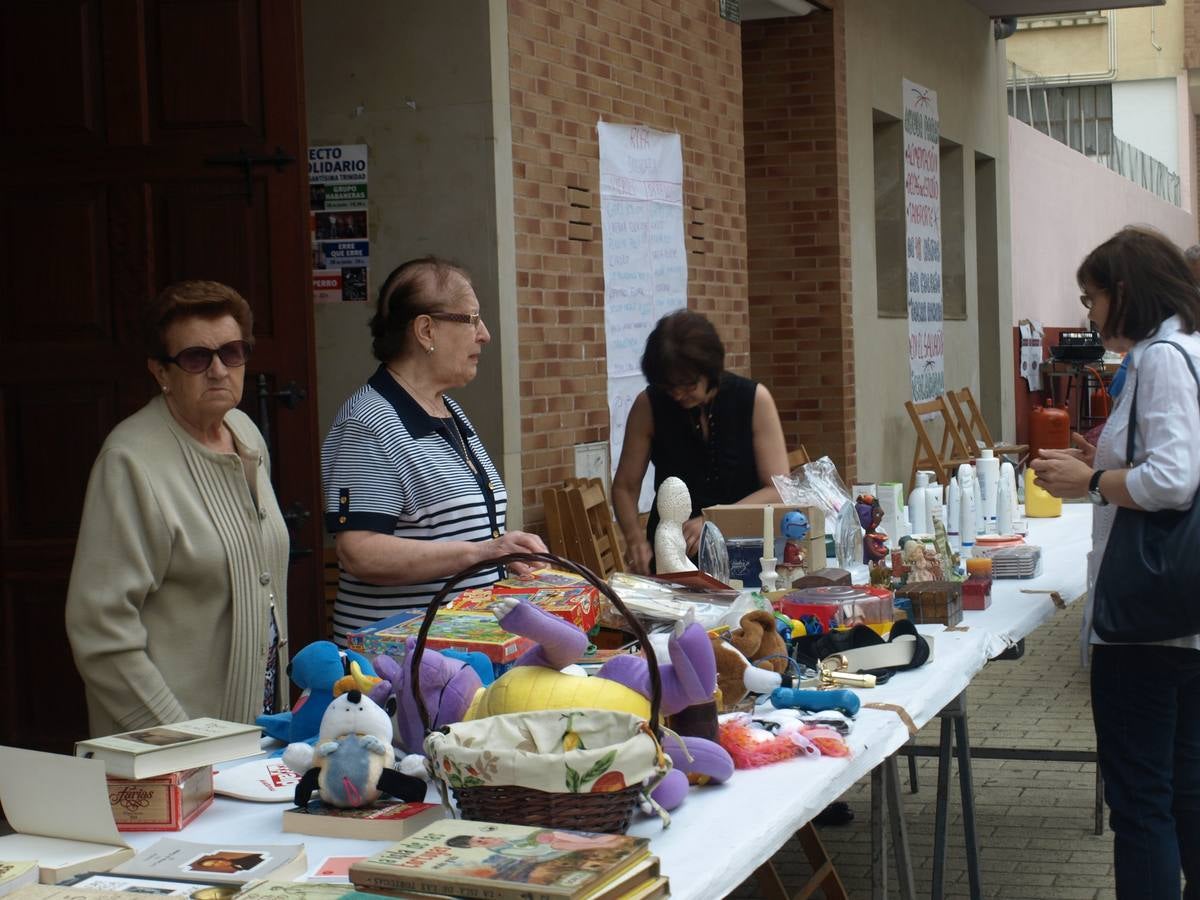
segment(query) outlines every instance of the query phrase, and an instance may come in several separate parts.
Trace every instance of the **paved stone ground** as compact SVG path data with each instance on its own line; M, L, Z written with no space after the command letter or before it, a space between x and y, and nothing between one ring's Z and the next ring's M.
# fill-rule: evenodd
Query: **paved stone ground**
M972 760L983 896L1019 900L1089 900L1115 897L1112 885L1111 832L1094 835L1095 769L1091 763L1060 763L1019 760ZM968 691L968 721L972 745L1093 750L1094 746L1086 672L1080 668L1077 639L1082 603L1064 609L1027 639L1025 656L1017 661L993 660L973 681ZM844 795L857 816L851 825L820 832L851 898L870 897L870 782L866 777ZM907 792L907 764L901 759L903 798L918 896L929 896L937 759L918 759L919 794ZM969 897L955 768L951 791L949 838L945 879L946 897ZM791 840L774 859L786 885L793 890L812 872L795 842ZM935 718L917 737L923 744L937 744L939 722ZM730 896L746 900L763 896L752 879ZM897 896L893 871L889 875L889 896Z

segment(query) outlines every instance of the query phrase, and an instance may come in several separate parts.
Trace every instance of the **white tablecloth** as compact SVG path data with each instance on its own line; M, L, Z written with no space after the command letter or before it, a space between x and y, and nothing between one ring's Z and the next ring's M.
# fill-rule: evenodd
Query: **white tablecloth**
M713 900L731 892L777 852L794 832L903 745L910 733L896 712L862 708L849 741L854 754L849 758L802 759L751 770L739 770L726 785L693 789L664 830L656 817L638 816L629 833L651 838L651 850L661 857L663 872L670 877L673 899ZM1043 546L1043 574L1035 579L994 581L992 606L986 611L964 613L965 631L945 631L939 626L922 626L921 632L936 634L934 659L920 670L896 674L885 686L858 692L863 702L902 706L916 727L923 726L962 691L988 660L1047 621L1056 608L1048 593L1021 593L1025 590L1056 591L1065 603L1075 601L1085 590L1086 553L1090 545L1090 505L1067 504L1062 518L1031 520L1028 541ZM387 846L388 842L350 841L281 833L280 820L286 804L258 804L222 798L178 836L184 840L267 843L303 842L307 848L310 874L328 855L369 855ZM163 835L142 833L126 835L135 848L144 848Z

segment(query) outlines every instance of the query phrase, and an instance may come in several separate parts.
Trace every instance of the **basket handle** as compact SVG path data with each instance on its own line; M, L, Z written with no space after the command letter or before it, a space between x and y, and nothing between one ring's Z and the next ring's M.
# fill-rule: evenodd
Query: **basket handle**
M656 739L661 739L660 714L662 689L659 669L646 632L640 621L631 614L617 593L606 583L587 567L549 553L513 553L473 565L452 576L432 598L418 634L409 664L411 681L414 697L426 734L431 732L431 719L420 689L420 664L429 631L438 608L446 604L448 596L458 584L481 572L514 563L542 563L581 576L613 603L626 619L640 643L647 660L651 687L650 727Z

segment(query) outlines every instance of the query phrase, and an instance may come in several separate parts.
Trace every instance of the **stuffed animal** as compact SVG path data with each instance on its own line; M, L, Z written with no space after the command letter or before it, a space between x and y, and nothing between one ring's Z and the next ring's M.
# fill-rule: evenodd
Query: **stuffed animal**
M331 641L318 641L306 646L293 657L287 667L288 676L303 692L290 711L256 717L256 722L268 736L287 743L314 742L317 738L325 709L334 697L336 684L351 673L351 663L357 663L362 673L369 678L377 681L372 665L368 659L353 651L340 649Z
M421 658L421 689L431 721L437 725L529 710L596 708L625 711L647 719L650 713L650 671L645 657L623 653L606 662L594 677L578 676L559 672L583 654L589 639L575 624L550 614L530 603L503 597L491 607L503 629L538 642L492 684L469 695L462 689L468 678L457 668L429 658L441 655L426 648ZM704 629L694 624L681 629L668 641L669 664L659 666L662 694L662 712L667 715L711 698L715 685L715 664ZM653 792L654 799L667 810L679 805L688 791L687 774L707 775L712 782L724 781L733 773L732 761L717 744L700 738L682 737L683 748L668 740L663 748L676 766ZM415 737L424 733L408 678L408 666L402 666L402 675L396 683L398 731L407 749L416 748ZM426 671L433 672L437 680L426 684ZM446 690L437 685L449 673Z
M720 693L720 711L729 711L749 694L769 694L782 684L780 672L754 666L736 644L719 633L712 633L710 639L717 666L717 686Z
M739 622L739 626L730 633L729 640L755 667L781 674L788 668L787 645L777 629L775 615L764 610L755 609L743 615Z
M390 702L386 711L355 687L337 696L328 705L322 718L316 748L304 743L290 744L284 754L284 763L294 771L306 771L295 790L294 801L297 807L306 808L315 789L325 805L342 808L356 808L369 805L385 794L410 802L422 800L427 792L423 781L394 770L395 757L391 744L392 731L391 718L394 707Z

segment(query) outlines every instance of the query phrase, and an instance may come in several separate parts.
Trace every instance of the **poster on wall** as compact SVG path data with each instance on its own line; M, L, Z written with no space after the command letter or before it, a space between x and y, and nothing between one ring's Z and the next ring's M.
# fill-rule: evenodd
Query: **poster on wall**
M680 135L657 132L641 126L625 126L598 122L601 219L605 292L604 301L611 459L614 473L619 460L628 413L636 396L646 387L639 362L647 337L660 317L687 305L687 271L682 194L683 167ZM653 471L648 471L639 500L639 511L647 512L653 499Z
M313 290L315 302L367 301L368 296L369 241L367 228L368 204L368 149L366 144L319 146L309 147L310 234L312 249Z
M909 354L913 403L919 403L941 395L944 391L943 303L941 249L940 162L939 145L940 127L936 92L903 79L904 103L903 107L904 193L906 228L906 259Z

